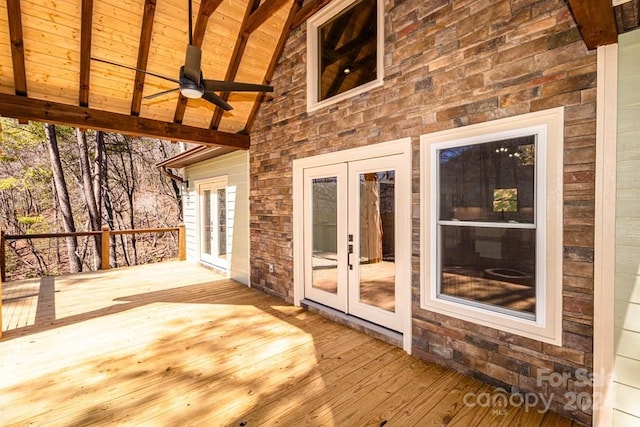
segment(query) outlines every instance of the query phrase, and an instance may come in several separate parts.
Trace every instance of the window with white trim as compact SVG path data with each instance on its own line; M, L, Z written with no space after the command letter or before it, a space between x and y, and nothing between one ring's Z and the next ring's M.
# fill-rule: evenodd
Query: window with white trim
M562 273L562 156L563 112L561 108L421 136L422 195L424 224L422 230L422 308L558 345L561 341Z
M384 9L382 0L338 0L331 3L307 21L307 110L312 111L366 91L383 84Z

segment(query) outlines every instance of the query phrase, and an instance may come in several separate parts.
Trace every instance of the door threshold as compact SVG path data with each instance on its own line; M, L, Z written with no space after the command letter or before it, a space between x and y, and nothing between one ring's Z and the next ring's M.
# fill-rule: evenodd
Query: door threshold
M300 303L302 307L311 312L316 313L337 323L345 325L392 345L403 348L403 334L389 329L379 325L351 315L346 314L342 312L322 304L304 298Z

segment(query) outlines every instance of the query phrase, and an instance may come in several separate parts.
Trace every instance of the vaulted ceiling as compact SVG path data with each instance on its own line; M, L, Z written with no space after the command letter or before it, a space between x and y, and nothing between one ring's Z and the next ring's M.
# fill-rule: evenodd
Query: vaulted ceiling
M269 94L251 92L217 93L235 108L227 112L202 99L187 99L176 91L150 99L145 97L176 87L175 83L153 74L178 79L180 66L184 64L189 35L188 0L6 0L0 4L0 115L25 120L46 121L87 128L108 130L241 149L249 148L249 132L261 103ZM202 71L206 79L227 80L261 84L269 83L289 32L330 1L327 0L193 0L192 11L193 44L202 48ZM589 47L616 42L617 34L614 11L609 0L567 0ZM624 1L627 9L635 10L637 22L638 0Z

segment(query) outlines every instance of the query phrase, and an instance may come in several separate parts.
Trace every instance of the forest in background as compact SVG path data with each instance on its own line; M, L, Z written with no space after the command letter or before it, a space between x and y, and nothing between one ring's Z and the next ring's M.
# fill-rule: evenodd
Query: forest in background
M168 141L97 131L89 131L63 126L33 122L21 124L12 119L0 118L0 228L6 234L30 234L93 231L99 231L104 224L113 230L174 227L181 222L181 185L163 175L155 164L180 152L185 147ZM5 247L7 280L99 269L100 264L100 236L6 241ZM167 232L117 236L111 235L111 267L149 263L177 257L177 233Z

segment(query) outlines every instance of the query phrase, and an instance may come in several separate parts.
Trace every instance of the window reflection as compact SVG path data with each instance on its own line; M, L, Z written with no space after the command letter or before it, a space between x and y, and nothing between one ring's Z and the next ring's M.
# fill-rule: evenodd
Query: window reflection
M535 179L536 135L442 149L438 153L439 218L438 222L439 256L439 297L499 311L509 311L526 318L535 318L536 308L536 270Z
M337 293L338 280L337 259L337 203L338 187L337 177L328 177L312 179L312 222L313 226L312 239L312 286L334 294Z
M377 2L373 0L360 0L337 16L321 26L318 30L319 60L318 101L324 100L377 79Z
M441 294L512 310L535 314L535 229L521 229L441 226L442 249Z
M444 149L439 152L440 220L516 222L534 223L535 181L535 135L525 137Z

